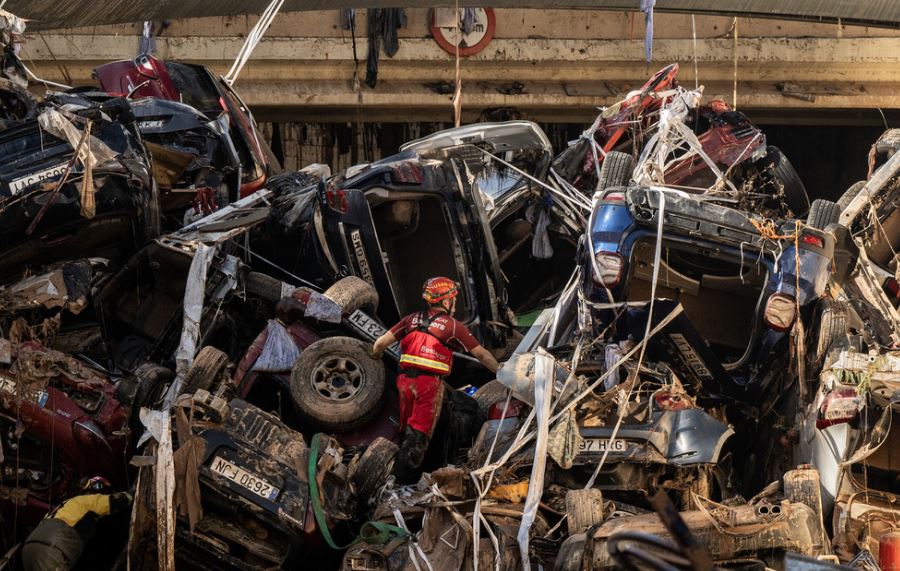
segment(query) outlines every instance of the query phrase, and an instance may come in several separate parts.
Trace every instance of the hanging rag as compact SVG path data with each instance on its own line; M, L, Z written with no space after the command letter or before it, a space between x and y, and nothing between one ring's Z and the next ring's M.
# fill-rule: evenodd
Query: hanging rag
M354 30L356 25L356 9L349 8L341 9L341 28L344 30Z
M462 15L460 27L463 35L468 35L474 30L476 21L476 8L465 8Z
M548 451L551 457L562 469L567 470L571 468L578 453L583 440L581 436L574 411L570 409L560 419L549 432Z
M652 60L653 25L653 12L656 0L641 0L640 8L645 14L645 56L648 63Z
M139 41L139 51L138 55L153 54L156 50L156 42L152 32L153 25L152 21L144 21L142 34Z
M377 85L378 64L380 52L383 44L384 53L389 57L393 57L399 49L398 29L406 26L407 20L405 10L400 8L391 8L381 9L375 8L369 10L367 16L367 28L369 43L367 62L367 70L365 82L368 87L373 88Z

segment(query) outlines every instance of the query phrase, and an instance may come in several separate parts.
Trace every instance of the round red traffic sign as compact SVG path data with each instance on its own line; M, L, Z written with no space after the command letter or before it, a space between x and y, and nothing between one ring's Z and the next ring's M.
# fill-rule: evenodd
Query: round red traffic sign
M489 44L493 37L496 25L495 12L490 8L475 8L473 24L469 33L464 33L462 27L463 9L456 10L452 8L446 9L435 8L432 12L432 20L431 31L435 40L441 48L449 54L456 55L458 46L459 55L463 57L474 55L481 51Z

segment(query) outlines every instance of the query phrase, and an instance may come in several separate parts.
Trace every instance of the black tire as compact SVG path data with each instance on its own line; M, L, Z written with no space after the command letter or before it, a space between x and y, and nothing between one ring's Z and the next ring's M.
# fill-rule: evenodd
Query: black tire
M632 156L628 154L616 151L610 151L604 159L600 169L597 190L602 191L613 186L627 186L632 177L634 166L634 162Z
M569 534L583 533L593 526L602 522L603 518L603 500L601 491L594 488L574 489L567 492L565 497L566 513L566 518Z
M865 180L861 180L850 186L842 195L837 202L840 212L844 211L850 203L862 189L866 185L867 181Z
M841 211L839 205L831 201L822 199L815 199L809 210L806 223L810 227L818 229L825 229L828 225L838 222Z
M393 471L393 464L399 450L398 446L387 438L377 437L364 451L357 462L351 468L348 476L355 486L357 497L360 502L367 502Z
M33 96L24 88L7 79L0 78L0 126L4 126L10 122L29 120L34 119L37 115L37 104Z
M850 309L847 303L825 298L819 301L816 308L814 326L811 342L808 350L812 350L813 362L817 367L823 364L830 350L845 343L847 339L848 329L848 313ZM817 374L818 370L812 371Z
M370 284L357 276L349 276L339 280L326 290L323 295L339 305L344 313L349 314L359 309L364 309L372 313L376 311L379 301L378 291Z
M135 413L139 411L141 407L156 408L170 383L175 379L175 373L170 369L148 362L140 366L134 373L138 380L137 390L132 401L132 407Z
M214 388L215 382L228 364L228 357L223 351L211 346L206 346L201 349L195 357L183 380L181 394L191 394L201 389L209 391Z
M175 377L175 373L170 369L148 362L138 367L134 374L137 380L137 387L130 404L130 418L129 425L132 431L132 435L136 440L143 433L144 429L139 417L140 410L143 406L152 409L158 408L169 386Z
M479 418L483 421L487 419L489 409L496 403L500 401L505 402L508 390L507 387L497 380L491 380L476 391L472 398L478 403L479 413Z
M385 371L383 363L372 359L369 354L370 345L358 339L337 336L319 340L302 351L291 372L290 390L298 414L316 428L343 432L365 425L380 411L385 385Z
M282 282L275 278L262 273L250 271L246 275L244 282L245 291L249 295L269 302L276 303L282 299Z
M782 192L784 203L797 218L805 216L810 207L810 203L807 192L799 176L791 163L776 146L768 146L764 164L771 169L771 178L769 182L775 186L773 190Z

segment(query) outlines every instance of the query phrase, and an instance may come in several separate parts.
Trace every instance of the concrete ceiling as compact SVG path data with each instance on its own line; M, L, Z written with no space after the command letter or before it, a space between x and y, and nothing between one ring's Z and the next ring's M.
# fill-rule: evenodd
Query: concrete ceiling
M0 6L19 16L31 20L29 30L55 29L153 20L262 13L270 0L109 0L5 0L0 0ZM894 0L714 0L656 0L656 10L663 11L836 22L839 18L844 24L860 24L900 28L900 1ZM457 2L446 0L286 0L281 11L329 10L342 8L455 6ZM490 7L637 10L641 0L491 0ZM459 0L458 6L484 6L483 0Z

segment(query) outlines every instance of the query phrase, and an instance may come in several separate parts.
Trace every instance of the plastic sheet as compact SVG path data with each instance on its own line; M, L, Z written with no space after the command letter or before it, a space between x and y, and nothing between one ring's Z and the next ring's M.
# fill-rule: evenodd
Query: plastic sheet
M535 453L528 491L517 538L519 544L522 567L526 571L531 569L529 554L529 541L531 528L534 522L544 489L545 466L546 467L553 382L555 365L555 359L543 349L539 349L535 359L535 404L537 431L535 446Z
M283 324L277 320L268 320L267 328L267 337L260 355L253 367L252 371L269 372L278 372L289 371L300 356L300 351Z

